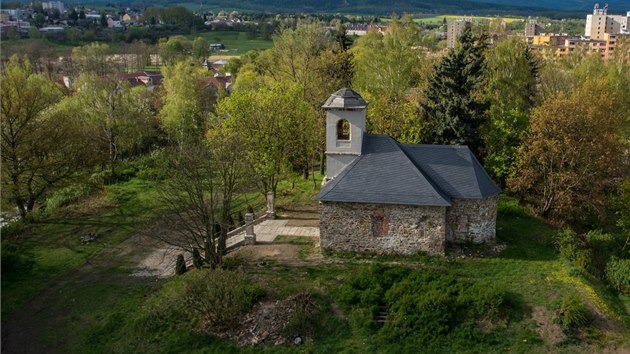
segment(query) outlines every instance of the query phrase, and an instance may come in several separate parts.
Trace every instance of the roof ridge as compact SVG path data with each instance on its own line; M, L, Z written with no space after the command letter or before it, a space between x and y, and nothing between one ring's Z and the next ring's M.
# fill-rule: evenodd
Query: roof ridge
M406 158L412 165L415 169L422 177L426 179L433 189L437 192L440 197L450 204L451 200L451 197L447 195L431 177L424 171L423 171L421 167L417 165L414 161L408 154L403 147L401 143L398 142L390 136L389 137L395 144L399 150L403 153Z
M332 191L337 183L357 164L359 160L363 159L364 154L363 154L356 157L352 162L342 169L342 171L334 177L321 188L319 194L323 198Z
M479 168L487 174L486 170L481 163L473 153L472 150L468 149L468 153L470 157L471 166L473 170L473 174L475 177L476 184L479 194L482 198L485 198L484 194L486 194L481 191L481 181L478 171L479 173ZM489 178L492 180L492 177Z

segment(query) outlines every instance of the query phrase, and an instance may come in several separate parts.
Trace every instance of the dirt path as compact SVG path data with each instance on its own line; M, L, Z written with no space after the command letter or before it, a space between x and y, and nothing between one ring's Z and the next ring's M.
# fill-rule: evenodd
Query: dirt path
M65 352L68 346L68 339L63 336L63 330L72 326L70 315L71 310L62 306L61 294L68 296L81 286L99 283L108 283L143 286L149 284L157 286L156 279L169 277L174 273L173 260L179 252L145 235L161 231L160 225L155 225L152 230L134 235L119 244L106 247L78 268L53 280L52 285L13 313L10 319L2 321L2 353L21 353L19 354ZM266 258L289 264L304 264L307 260L312 261L320 255L312 253L306 258L298 256L298 246L286 243L268 244L244 247L239 254L255 259ZM287 220L288 227L318 227L319 215L316 210L287 211L279 217ZM129 270L129 272L117 272L107 271L114 267L118 267ZM62 334L52 342L47 338L51 334Z
M65 338L56 338L57 345L46 344L44 337L51 332L56 333L73 324L67 322L69 309L59 306L60 293L66 295L81 286L91 283L112 283L144 285L150 283L155 283L155 278L139 277L132 277L122 272L112 272L107 270L114 266L133 267L158 245L154 239L139 234L133 236L119 244L105 248L77 269L54 280L53 284L15 312L8 321L2 320L2 353L49 353L64 352Z

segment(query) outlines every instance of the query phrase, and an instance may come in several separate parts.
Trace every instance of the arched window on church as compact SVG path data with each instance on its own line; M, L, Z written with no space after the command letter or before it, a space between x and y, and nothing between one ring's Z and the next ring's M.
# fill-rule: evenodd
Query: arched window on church
M337 126L337 139L340 140L350 140L350 125L348 121L344 119L342 119L338 121Z

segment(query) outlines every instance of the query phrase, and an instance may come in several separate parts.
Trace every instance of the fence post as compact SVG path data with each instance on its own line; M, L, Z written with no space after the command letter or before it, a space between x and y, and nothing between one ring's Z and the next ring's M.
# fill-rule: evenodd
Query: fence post
M267 214L270 219L274 219L276 218L275 209L275 200L274 193L271 191L267 193Z
M245 216L245 221L246 225L245 232L245 239L244 244L247 245L252 245L256 243L256 236L254 232L254 227L253 223L254 219L254 214L250 213L246 213Z

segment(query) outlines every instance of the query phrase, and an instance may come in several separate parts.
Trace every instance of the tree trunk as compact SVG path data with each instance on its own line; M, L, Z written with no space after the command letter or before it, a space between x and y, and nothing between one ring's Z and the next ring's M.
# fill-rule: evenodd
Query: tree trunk
M325 152L322 151L321 153L320 160L320 173L323 177L325 174L325 167L326 157Z

